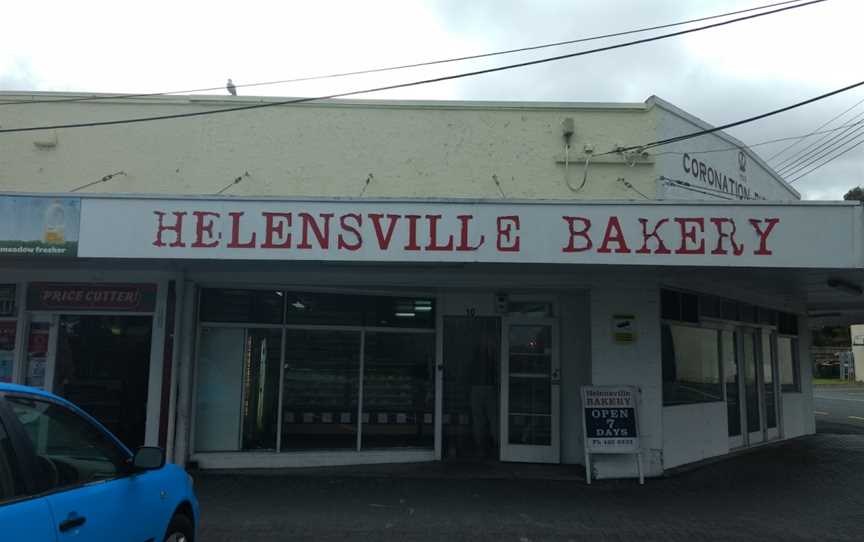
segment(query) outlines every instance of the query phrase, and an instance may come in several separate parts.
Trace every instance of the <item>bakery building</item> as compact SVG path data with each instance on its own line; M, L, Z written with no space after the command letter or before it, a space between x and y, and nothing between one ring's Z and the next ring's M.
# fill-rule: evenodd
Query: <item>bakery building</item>
M862 210L857 204L800 202L797 193L738 141L720 132L646 151L607 152L706 128L707 124L655 97L638 104L335 101L138 124L9 134L0 153L0 248L0 378L46 388L79 403L131 444L165 445L174 461L204 468L255 468L455 460L585 464L581 389L585 386L630 386L637 391L639 445L646 475L749 447L814 432L810 377L808 311L833 307L834 314L859 310L849 289L860 283ZM225 99L209 97L91 97L79 102L28 103L76 96L5 93L4 126L32 126L91 118L130 118L225 107ZM634 476L636 467L628 456L593 456L590 466L598 477ZM242 103L266 103L267 98L237 98Z

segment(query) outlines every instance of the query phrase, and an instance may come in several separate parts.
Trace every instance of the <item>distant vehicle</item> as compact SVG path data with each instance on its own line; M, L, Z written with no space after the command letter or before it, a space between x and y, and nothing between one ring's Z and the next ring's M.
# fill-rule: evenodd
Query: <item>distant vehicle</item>
M165 463L165 451L156 447L141 447L134 454L93 418L66 400L34 388L0 383L0 538L3 542L126 541L146 541L195 542L199 515L192 479L181 467Z

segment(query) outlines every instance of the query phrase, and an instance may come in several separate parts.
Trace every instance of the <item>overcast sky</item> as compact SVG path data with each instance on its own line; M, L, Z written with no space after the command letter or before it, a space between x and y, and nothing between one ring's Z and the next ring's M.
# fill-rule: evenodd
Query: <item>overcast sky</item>
M768 4L771 0L446 0L236 2L155 0L140 4L111 1L10 2L3 8L5 25L0 33L0 90L116 92L158 92L222 86L228 76L239 84L443 58L576 38L667 23ZM668 40L518 70L364 96L370 98L579 101L641 101L654 94L715 125L767 111L864 79L861 56L864 3L860 0L830 0L820 4ZM313 96L425 78L597 47L601 41L530 53L352 78L300 84L240 88L243 95ZM729 131L748 144L807 133L864 98L864 87L780 116ZM838 199L852 186L864 183L864 145L794 184L806 199ZM766 158L789 143L756 148ZM836 122L848 119L864 111L864 102ZM804 147L806 141L781 159Z

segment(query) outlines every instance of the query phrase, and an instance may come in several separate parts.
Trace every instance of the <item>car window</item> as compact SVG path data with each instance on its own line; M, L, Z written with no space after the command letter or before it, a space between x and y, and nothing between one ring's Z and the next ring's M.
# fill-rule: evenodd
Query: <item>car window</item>
M37 487L44 491L115 477L126 472L127 454L92 423L66 407L44 400L16 397L7 397L7 403L25 430L33 446L37 459Z
M0 423L0 503L22 495L24 491L21 475L16 463L13 448L12 450L11 440L1 421Z

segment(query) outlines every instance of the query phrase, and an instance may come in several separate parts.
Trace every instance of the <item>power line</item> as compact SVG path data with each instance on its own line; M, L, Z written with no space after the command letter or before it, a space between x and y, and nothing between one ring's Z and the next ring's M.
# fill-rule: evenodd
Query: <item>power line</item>
M399 65L325 74L289 79L242 84L235 84L235 88L275 85L346 77L423 67L525 52L629 35L685 25L800 2L802 0L787 0L785 1L720 14L660 25L594 36L478 54ZM109 95L111 96L97 96L5 102L0 102L0 106L45 103L81 102L95 100L118 99L128 99L177 94L188 94L211 91L224 90L225 85L215 87L148 93Z
M810 132L806 134L799 135L767 140L752 144L711 149L702 151L689 151L685 153L678 151L666 151L653 153L652 156L675 155L681 155L688 154L692 155L722 152L731 150L752 149L756 147L787 141L804 139L810 136L834 132L845 129L849 126L854 126L864 124L864 120L844 125L830 129L819 131Z
M836 152L852 141L859 139L864 133L864 127L855 132L847 135L843 140L838 142L830 148L824 151L804 164L795 169L794 171L787 174L788 176L797 175L802 171L814 164ZM832 158L829 158L825 163L831 162Z
M686 190L724 199L733 201L737 198L735 198L722 191L706 188L698 187L688 182L670 178L664 176L660 176L659 179L669 186L676 186Z
M826 165L830 163L851 151L863 144L864 144L864 139L862 139L850 147L844 150L838 154L832 157L828 160L812 168L806 172L789 181L790 185L795 182Z
M818 141L821 141L826 138L828 139L814 148L798 156L791 162L779 169L786 174L797 169L803 163L810 159L813 155L818 153L827 147L829 148L839 139L840 139L851 130L851 132L860 128L854 128L854 125L849 125L839 133L832 136L825 135ZM864 116L864 111L857 116Z
M619 147L610 151L596 155L597 156L626 152L635 150L642 151L655 147L678 142L708 134L749 123L782 113L850 90L864 85L864 81L858 82L835 90L797 103L744 119L708 129L701 130L687 134L634 146L624 147Z
M404 83L390 85L368 89L345 92L316 97L300 98L203 111L180 113L139 118L27 127L0 129L0 133L12 133L54 129L77 128L125 124L185 118L248 110L292 104L296 104L404 88L469 77L547 63L661 40L728 25L828 1L829 0L811 0L805 3L782 7L777 9L670 33L583 51L468 72ZM808 103L817 100L812 98ZM862 82L849 88L863 84Z
M815 135L823 128L835 120L841 117L864 102L864 98L854 104L850 107L819 126L812 132L808 135ZM784 153L795 146L802 141L796 141L796 142L786 147L766 158L766 161L769 161ZM778 167L782 165L787 160L783 159L778 165Z

